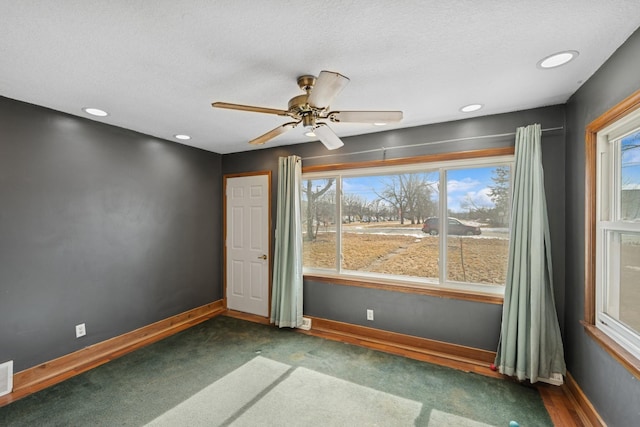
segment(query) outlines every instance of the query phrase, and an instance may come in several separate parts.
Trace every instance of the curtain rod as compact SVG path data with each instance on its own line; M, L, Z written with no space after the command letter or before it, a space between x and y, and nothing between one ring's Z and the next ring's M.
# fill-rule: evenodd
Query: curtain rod
M471 140L494 138L502 137L515 136L516 132L507 133L459 138L427 142L408 145L389 147L383 147L367 150L347 153L319 155L320 156L303 157L302 160L318 159L323 158L342 156L371 153L380 151L384 152L396 149L402 149L422 146L464 141ZM542 132L556 131L565 129L562 127L550 128L542 129Z

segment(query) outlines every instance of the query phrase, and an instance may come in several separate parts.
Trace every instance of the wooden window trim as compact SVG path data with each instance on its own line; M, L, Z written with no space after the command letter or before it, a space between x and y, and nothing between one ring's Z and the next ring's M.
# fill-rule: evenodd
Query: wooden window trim
M608 353L635 376L640 381L640 360L638 359L603 332L594 325L586 322L582 322L585 329L586 333Z
M504 295L484 293L476 291L465 290L418 284L400 283L380 278L373 279L369 278L353 278L336 275L304 274L304 280L346 286L351 286L395 292L424 295L492 304L503 305Z
M596 316L596 200L597 178L596 173L597 151L597 134L603 129L640 108L640 89L615 106L587 125L585 133L585 259L585 290L584 325L586 333L606 351L633 374L636 378L640 379L640 361L595 326Z
M367 168L386 166L394 166L407 165L419 163L432 163L453 160L459 160L479 158L505 156L514 154L514 146L508 146L499 148L435 154L405 158L399 158L371 161L321 165L302 167L302 174L317 172Z

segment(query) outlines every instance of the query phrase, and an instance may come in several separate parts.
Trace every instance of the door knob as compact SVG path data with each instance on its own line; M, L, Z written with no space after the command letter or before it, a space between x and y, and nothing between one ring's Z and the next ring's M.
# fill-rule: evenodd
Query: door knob
M262 254L264 255L258 257L258 259L262 259L265 260L267 259L267 255L266 254Z

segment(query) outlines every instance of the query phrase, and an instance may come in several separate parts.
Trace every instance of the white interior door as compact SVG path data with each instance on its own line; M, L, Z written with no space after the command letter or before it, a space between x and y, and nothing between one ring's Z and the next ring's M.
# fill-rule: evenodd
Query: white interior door
M236 177L226 179L226 287L227 308L262 316L269 316L269 188L268 175L256 175L252 176Z

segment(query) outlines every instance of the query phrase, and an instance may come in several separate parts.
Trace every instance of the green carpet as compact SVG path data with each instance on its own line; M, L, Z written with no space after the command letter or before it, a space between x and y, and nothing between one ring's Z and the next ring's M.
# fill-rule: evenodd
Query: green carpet
M536 390L511 382L458 371L354 346L226 317L218 317L0 409L0 426L108 426L181 425L296 426L410 425L427 426L508 426L513 419L523 426L552 426L551 421Z
M413 426L421 411L421 403L402 398L319 373L302 367L296 368L258 356L154 420L148 426L172 426L181 425L198 426L219 425L221 420L226 420L232 426L254 426L266 423L281 426L303 425L314 426L321 420L323 425L348 425ZM286 411L282 406L286 401Z

